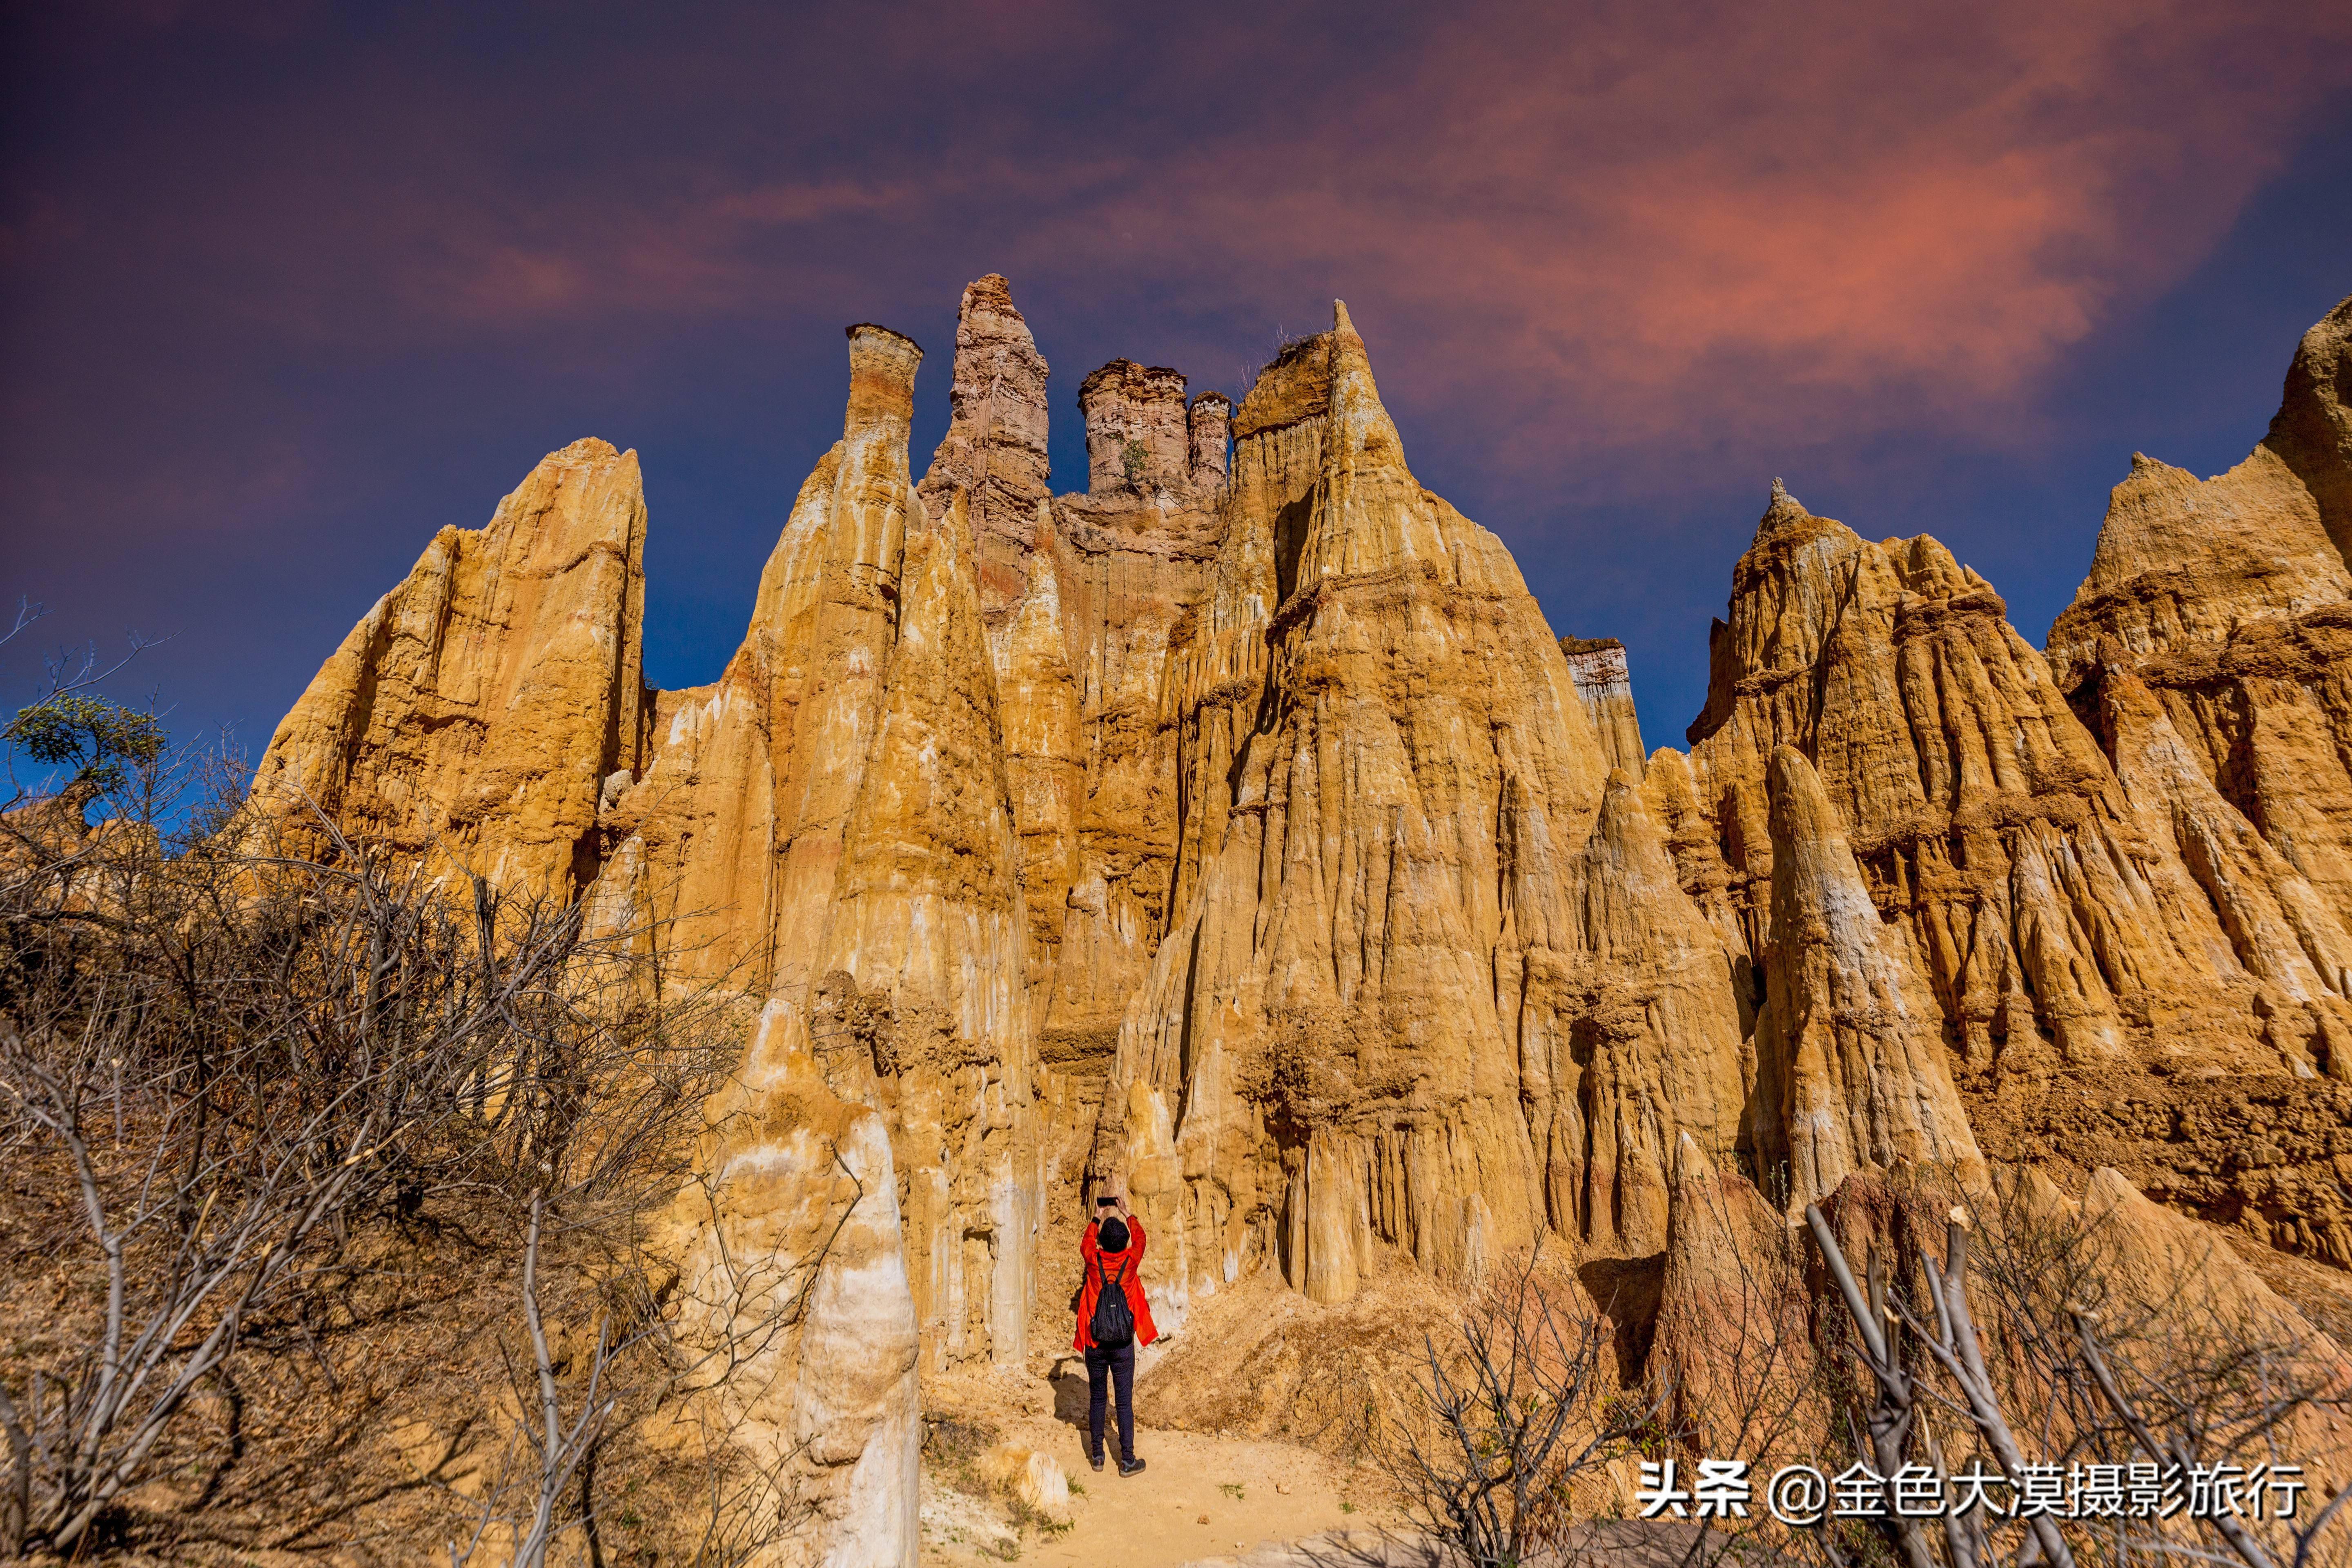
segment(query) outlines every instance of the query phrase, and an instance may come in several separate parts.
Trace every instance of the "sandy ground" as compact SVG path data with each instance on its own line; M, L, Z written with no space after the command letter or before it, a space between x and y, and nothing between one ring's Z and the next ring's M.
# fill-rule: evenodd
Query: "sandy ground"
M1073 1528L1064 1535L1024 1544L1022 1561L1051 1565L1119 1562L1136 1568L1171 1568L1200 1558L1235 1554L1268 1542L1286 1542L1349 1524L1370 1522L1364 1511L1345 1512L1346 1485L1318 1455L1287 1445L1222 1439L1193 1434L1138 1430L1138 1448L1149 1467L1141 1474L1122 1479L1109 1465L1098 1475L1087 1468L1081 1442L1072 1433L1056 1454L1074 1482Z
M956 1495L948 1478L925 1472L923 1563L940 1567L1012 1561L1047 1566L1118 1563L1126 1568L1175 1568L1206 1559L1233 1558L1331 1531L1381 1531L1394 1523L1360 1489L1345 1467L1294 1444L1137 1427L1137 1449L1148 1466L1141 1474L1122 1479L1112 1463L1097 1473L1088 1467L1085 1450L1086 1384L1082 1368L1067 1362L1048 1383L1032 1378L947 1390L951 1405L991 1416L1004 1440L1044 1451L1057 1461L1071 1482L1071 1523L1066 1531L1027 1530L1005 1534L1001 1506Z
M1268 1323L1290 1324L1300 1299L1273 1280L1198 1300L1184 1326L1139 1355L1139 1381L1183 1342L1198 1366L1141 1392L1139 1409L1183 1425L1184 1431L1138 1424L1137 1447L1148 1468L1133 1479L1089 1468L1086 1457L1087 1381L1082 1362L1066 1348L1080 1279L1078 1250L1085 1196L1073 1184L1052 1206L1048 1234L1039 1251L1038 1313L1027 1367L925 1377L926 1418L982 1422L1001 1440L1051 1455L1071 1482L1071 1523L1064 1531L1013 1526L1002 1497L981 1496L926 1454L921 1562L929 1568L998 1563L1160 1568L1248 1559L1247 1568L1285 1568L1297 1554L1278 1548L1324 1536L1362 1542L1404 1534L1369 1479L1250 1417L1295 1405L1299 1386L1322 1375L1322 1363L1296 1353L1267 1353ZM1383 1549L1330 1551L1328 1538L1310 1544L1309 1561L1365 1568L1389 1555ZM1318 1333L1293 1332L1339 1356L1362 1356L1364 1336L1320 1325ZM1079 1169L1087 1151L1077 1144L1057 1151L1056 1169ZM1375 1316L1417 1324L1397 1302L1382 1296Z

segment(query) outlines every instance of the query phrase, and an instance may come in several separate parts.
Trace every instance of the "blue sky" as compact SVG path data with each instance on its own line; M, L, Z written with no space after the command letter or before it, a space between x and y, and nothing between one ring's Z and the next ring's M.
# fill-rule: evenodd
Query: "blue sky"
M839 430L846 322L882 321L922 342L916 463L942 432L956 301L968 278L1005 272L1052 367L1055 484L1083 485L1077 382L1114 355L1168 364L1234 395L1283 333L1317 329L1348 298L1418 476L1511 544L1557 631L1624 637L1649 742L1675 743L1704 697L1707 630L1776 474L1808 505L1873 537L1932 531L1992 581L2037 641L2085 569L2105 496L2136 449L2210 474L2260 438L2299 332L2352 289L2352 14L2298 5L1551 5L1212 6L1137 12L1054 0L943 6L185 5L0 8L0 593L50 607L37 634L0 650L0 686L31 696L45 649L169 635L115 684L162 698L182 734L232 725L256 752L321 659L443 525L478 526L542 453L590 434L640 451L649 496L647 674L663 686L712 679L740 637L761 563L799 481Z

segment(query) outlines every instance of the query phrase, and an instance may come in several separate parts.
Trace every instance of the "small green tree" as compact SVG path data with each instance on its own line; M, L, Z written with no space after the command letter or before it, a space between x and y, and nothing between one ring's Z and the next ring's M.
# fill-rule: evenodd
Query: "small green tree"
M70 784L81 784L103 793L121 789L126 782L125 764L150 767L163 755L166 733L157 717L83 693L62 690L19 710L0 736L9 746L20 748L35 762L47 766L74 768Z

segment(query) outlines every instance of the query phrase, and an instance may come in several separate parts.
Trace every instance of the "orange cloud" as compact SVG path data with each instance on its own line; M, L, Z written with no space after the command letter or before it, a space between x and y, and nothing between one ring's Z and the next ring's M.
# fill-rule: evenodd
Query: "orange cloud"
M1525 425L1577 451L1675 439L1696 421L1764 442L1837 418L1850 436L1922 415L1996 435L2067 345L2192 269L2352 76L2352 10L2285 0L1994 0L1977 5L1755 3L1307 6L1238 26L1177 16L1143 39L1077 0L1037 1L824 19L767 32L682 28L501 90L530 109L419 122L389 79L334 85L352 132L314 145L248 142L218 184L158 192L147 244L233 260L224 300L319 343L528 334L552 321L710 320L942 309L977 270L1129 314L1222 377L1237 321L1297 318L1345 291L1406 402L1434 410L1475 400L1498 447ZM704 100L748 101L745 82L775 84L744 134L682 132Z

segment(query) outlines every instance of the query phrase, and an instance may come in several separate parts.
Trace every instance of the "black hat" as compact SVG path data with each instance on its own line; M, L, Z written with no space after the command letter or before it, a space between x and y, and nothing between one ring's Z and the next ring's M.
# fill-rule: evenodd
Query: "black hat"
M1103 1223L1098 1233L1098 1245L1105 1251L1114 1253L1124 1251L1129 1241L1129 1228L1121 1219L1115 1217Z

